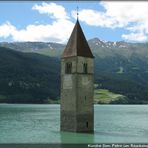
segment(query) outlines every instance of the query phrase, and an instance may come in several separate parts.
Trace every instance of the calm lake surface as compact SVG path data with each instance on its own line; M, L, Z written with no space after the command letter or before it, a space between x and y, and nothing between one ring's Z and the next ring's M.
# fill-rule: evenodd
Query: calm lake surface
M60 105L35 105L13 104L0 104L0 143L139 143L148 142L148 105L95 105L95 134L80 134L64 132L60 132Z

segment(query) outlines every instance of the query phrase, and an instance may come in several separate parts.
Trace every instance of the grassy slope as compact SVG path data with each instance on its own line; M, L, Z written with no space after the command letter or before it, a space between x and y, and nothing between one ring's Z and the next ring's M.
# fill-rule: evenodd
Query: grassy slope
M108 91L110 90L102 89L95 89L94 94L94 102L97 104L112 104L116 102L122 103L126 103L126 97L120 94L116 94L112 92Z

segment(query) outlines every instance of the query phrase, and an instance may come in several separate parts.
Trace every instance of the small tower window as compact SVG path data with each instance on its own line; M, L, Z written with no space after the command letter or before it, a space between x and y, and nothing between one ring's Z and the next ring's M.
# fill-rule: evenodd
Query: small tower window
M86 122L86 126L88 129L88 122Z
M67 74L71 74L72 72L72 63L70 62L71 63L66 63L65 68L65 73Z
M87 63L84 63L83 66L83 71L86 75L87 71L88 73L87 68Z
M86 95L85 97L85 102L86 100Z

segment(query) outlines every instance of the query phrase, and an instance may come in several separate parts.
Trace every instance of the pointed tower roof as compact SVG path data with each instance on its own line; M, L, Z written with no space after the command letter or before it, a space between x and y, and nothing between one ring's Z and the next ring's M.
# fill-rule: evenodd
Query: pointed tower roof
M92 53L85 37L81 27L79 23L78 18L77 21L73 30L70 37L66 47L63 53L62 58L70 57L79 56L85 57L94 58L93 54Z

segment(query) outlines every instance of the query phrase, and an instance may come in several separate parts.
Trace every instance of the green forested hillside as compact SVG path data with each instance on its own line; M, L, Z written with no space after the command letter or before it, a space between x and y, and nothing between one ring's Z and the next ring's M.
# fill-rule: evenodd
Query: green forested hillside
M103 89L107 89L115 93L118 93L123 95L129 98L129 103L138 103L147 102L148 100L148 75L147 70L148 66L143 62L139 60L138 59L137 57L132 59L130 61L127 59L117 56L119 57L108 57L101 59L103 58L96 57L95 62L95 83L99 84L98 88ZM122 66L122 72L121 69L121 64Z
M59 70L60 66L59 59L40 55L35 53L23 53L15 51L2 47L0 47L0 102L19 103L42 103L48 99L48 98L55 99L59 96Z

